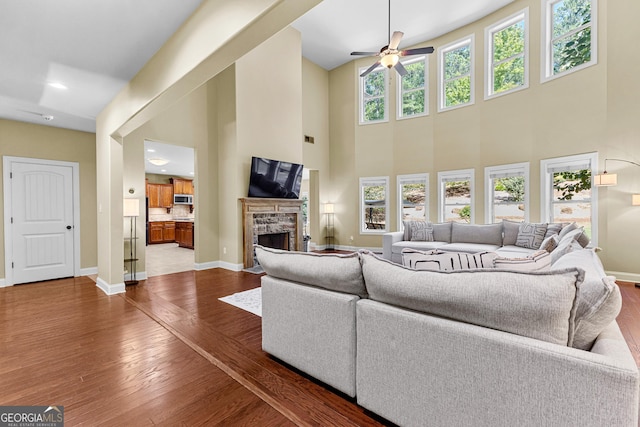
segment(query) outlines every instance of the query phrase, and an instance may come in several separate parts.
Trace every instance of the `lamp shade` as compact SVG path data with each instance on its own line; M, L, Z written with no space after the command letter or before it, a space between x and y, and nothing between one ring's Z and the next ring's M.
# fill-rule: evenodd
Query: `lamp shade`
M612 186L617 185L617 174L611 174L604 172L606 173L595 175L594 178L594 185L599 186Z
M334 213L334 205L331 203L326 203L324 206L324 213Z
M123 199L123 216L126 217L136 217L140 215L139 210L139 200L137 199Z
M640 194L633 194L632 197L632 205L635 206L640 206Z
M389 54L384 56L383 56L380 61L382 65L383 65L388 68L391 68L397 64L399 60L399 56L396 54Z

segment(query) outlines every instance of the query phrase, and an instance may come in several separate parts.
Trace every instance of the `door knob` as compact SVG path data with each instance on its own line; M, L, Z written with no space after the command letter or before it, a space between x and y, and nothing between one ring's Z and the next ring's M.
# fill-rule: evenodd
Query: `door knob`
M68 230L72 229L72 226L68 225L69 226L66 226L67 231Z

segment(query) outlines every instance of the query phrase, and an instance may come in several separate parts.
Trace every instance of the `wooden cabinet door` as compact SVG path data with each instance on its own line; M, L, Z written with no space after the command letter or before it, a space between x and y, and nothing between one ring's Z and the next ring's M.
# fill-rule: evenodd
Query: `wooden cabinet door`
M176 223L172 221L166 221L165 223L164 221L163 236L164 242L175 242L176 238Z
M151 244L158 243L162 243L164 240L163 234L164 226L164 222L149 222L149 243Z
M161 195L160 191L161 189L159 184L147 184L147 188L149 200L149 208L156 208L163 207L161 204Z
M173 184L173 188L174 194L186 194L193 195L193 184L192 180L185 179L179 178L170 178Z
M182 194L186 194L193 195L194 193L193 181L191 180L184 180L183 187L184 193Z
M183 240L185 243L185 247L192 249L194 248L194 241L193 230L194 226L190 223L191 224L187 224L187 228L184 231L183 236Z
M161 188L160 189L160 193L161 207L165 207L165 208L173 206L173 185L169 184L160 184Z
M184 230L183 223L179 222L177 222L175 226L175 240L178 244L180 247L183 237Z

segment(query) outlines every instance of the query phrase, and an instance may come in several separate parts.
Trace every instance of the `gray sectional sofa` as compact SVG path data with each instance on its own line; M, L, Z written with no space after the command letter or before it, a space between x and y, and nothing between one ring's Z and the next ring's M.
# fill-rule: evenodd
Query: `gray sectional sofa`
M435 250L468 253L488 251L495 252L502 257L511 257L515 258L529 255L535 252L537 248L528 248L526 244L517 245L521 226L530 224L510 221L505 221L501 223L481 225L457 223L453 222L441 223L426 223L422 221L405 222L405 231L385 233L383 237L383 258L402 264L402 253L404 249L421 250ZM557 223L546 229L538 244L554 234L558 234L564 227L566 232L576 229L575 225ZM411 236L411 226L420 223L427 224L432 231L417 238ZM569 226L570 230L565 226Z
M413 270L365 252L343 255L326 255L292 252L256 247L256 255L267 274L262 277L263 350L355 399L359 405L401 426L566 426L637 426L640 379L639 371L615 320L622 304L618 287L605 273L594 250L577 248L559 259L548 271L531 273L494 269L441 272Z

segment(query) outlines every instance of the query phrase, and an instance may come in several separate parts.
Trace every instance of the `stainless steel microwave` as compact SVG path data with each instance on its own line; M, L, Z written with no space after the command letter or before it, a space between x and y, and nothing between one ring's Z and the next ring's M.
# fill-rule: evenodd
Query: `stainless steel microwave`
M174 204L189 204L189 205L193 204L193 195L178 194L174 194Z

